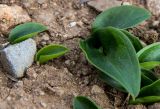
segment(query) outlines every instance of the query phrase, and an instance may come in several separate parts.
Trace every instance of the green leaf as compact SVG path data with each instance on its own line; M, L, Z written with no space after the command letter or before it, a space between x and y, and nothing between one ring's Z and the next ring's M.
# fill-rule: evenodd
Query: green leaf
M156 77L157 76L152 73L154 72L144 69L142 69L141 72L141 87L152 84L154 81L158 80L158 78ZM121 86L123 85L121 85L116 81L111 78L104 73L102 72L97 72L99 73L99 77L102 81L111 86L121 91L126 93L126 90Z
M68 49L65 47L61 45L49 45L47 46L46 46L41 49L37 52L35 60L39 62L40 63L44 63L48 61L49 60L59 57L63 55L67 52L68 52Z
M130 40L132 43L136 51L137 52L143 48L143 46L140 41L139 38L133 35L127 31L125 30L121 30Z
M118 90L123 91L121 92L126 92L126 90L121 86L123 85L118 84L120 83L116 81L104 73L102 72L99 73L99 78L104 82L109 85L117 89Z
M138 97L142 97L151 96L160 96L160 79L158 80L153 83L142 88L141 89L139 94Z
M92 37L86 40L82 41L80 41L80 46L86 56L88 61L98 69L114 80L118 82L127 92L131 94L133 98L137 96L139 92L140 88L140 83L141 77L140 68L138 60L136 56L136 52L132 44L126 35L118 29L112 27L108 27L106 28L100 29L95 32L92 36ZM98 46L100 45L101 47Z
M153 83L149 85L144 87L141 89L138 97L135 101L133 100L130 101L130 104L141 104L139 103L144 104L148 104L156 102L160 102L160 79L158 80Z
M47 31L47 27L45 27L45 26L38 23L30 22L29 23L25 23L17 26L10 32L9 37L9 42L13 44L18 43L34 36L41 32L45 31L46 29Z
M151 62L146 62L140 63L141 68L148 69L149 70L154 68L160 65L160 60L159 62L157 61L149 61Z
M99 15L97 17L93 23L92 26L93 30L98 29L105 27L111 26L114 27L122 29L125 29L133 27L137 25L143 21L147 19L151 16L150 12L149 12L145 9L135 6L128 5L124 5L122 6L114 7L107 10L103 12Z
M156 102L160 102L160 96L148 96L144 97L138 98L135 100L131 100L130 99L129 104L137 105L135 104L151 104Z
M155 76L157 75L153 75L155 74L151 71L144 69L142 69L141 72L142 72L141 77L141 87L152 84L153 82L158 80L159 79Z
M158 42L153 44L152 44L145 47L138 52L137 55L139 59L139 61L141 65L141 67L147 69L151 69L159 65L160 63L160 51L159 53L160 49L160 42Z
M82 96L78 96L74 98L73 105L73 109L102 109L96 105L93 101L86 97Z

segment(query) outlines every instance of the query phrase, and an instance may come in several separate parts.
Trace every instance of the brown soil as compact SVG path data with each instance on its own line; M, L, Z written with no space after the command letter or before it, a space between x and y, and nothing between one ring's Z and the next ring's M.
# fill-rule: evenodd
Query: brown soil
M49 31L41 34L35 38L39 49L43 46L51 43L58 44L62 44L66 46L70 49L69 53L62 57L49 62L43 65L37 65L35 62L27 71L25 77L16 82L9 79L5 72L1 67L0 69L0 109L72 109L72 101L75 95L85 95L91 98L104 109L129 108L126 104L125 100L127 95L123 94L108 86L98 79L97 73L96 69L87 62L82 52L79 47L78 43L81 38L86 38L90 31L91 22L93 21L98 12L97 12L84 4L80 4L78 0L0 0L0 3L11 5L18 5L23 7L29 14L33 21L39 22L49 27ZM158 41L159 32L158 27L152 26L152 21L148 21L147 24L137 27L132 30L133 33L138 36L147 43ZM2 35L0 38L0 43L6 42L7 37ZM146 106L140 106L136 109L141 109ZM154 37L149 37L146 35L153 35ZM76 25L70 26L76 22ZM135 106L131 106L132 109Z

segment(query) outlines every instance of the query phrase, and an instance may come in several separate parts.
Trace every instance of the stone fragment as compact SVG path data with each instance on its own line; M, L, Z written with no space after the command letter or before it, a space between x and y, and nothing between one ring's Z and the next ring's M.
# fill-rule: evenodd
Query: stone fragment
M26 40L20 43L12 45L10 45L2 50L1 49L0 56L0 61L1 61L4 68L4 69L14 77L17 78L23 77L24 75L25 70L32 65L34 58L34 56L36 52L36 43L33 39L29 39L27 40Z
M26 11L23 10L22 7L16 5L12 6L8 6L4 4L0 4L0 32L4 34L7 34L8 33L10 28L16 25L26 22L31 21L31 19Z
M102 93L100 94L104 93L104 90L97 85L93 85L92 90L91 88L91 93L94 94L99 94Z
M122 1L114 0L92 0L88 2L88 5L94 8L98 11L100 11L100 12L110 8L112 7L119 6L122 4Z
M160 0L147 0L147 5L148 9L153 13L151 14L158 15L156 16L160 15Z

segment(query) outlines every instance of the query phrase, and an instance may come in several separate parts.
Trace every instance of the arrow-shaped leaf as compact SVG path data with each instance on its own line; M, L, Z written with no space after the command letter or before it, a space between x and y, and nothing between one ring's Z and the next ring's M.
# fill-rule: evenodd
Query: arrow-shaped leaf
M104 73L114 80L118 82L127 92L131 94L133 98L137 96L139 92L140 88L140 83L141 77L140 68L138 60L136 56L136 52L132 44L126 35L118 29L111 27L107 27L109 28L104 28L96 31L91 38L88 39L80 42L80 46L83 51L85 54L89 62ZM97 47L97 43L99 43L98 45ZM98 46L101 45L100 47Z

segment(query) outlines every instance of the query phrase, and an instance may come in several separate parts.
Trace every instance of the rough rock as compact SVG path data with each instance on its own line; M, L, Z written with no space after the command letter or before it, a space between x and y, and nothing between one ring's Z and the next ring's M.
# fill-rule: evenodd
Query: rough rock
M156 103L150 106L148 106L148 109L160 109L160 103Z
M103 11L112 7L116 6L120 6L122 3L122 1L112 0L92 0L88 2L88 5L94 8L98 11Z
M153 14L158 16L159 14L160 16L160 0L147 0L147 6L148 8Z
M0 53L1 54L0 57L0 61L1 61L3 66L6 71L16 78L19 78L24 76L24 73L27 68L32 65L34 58L34 56L36 52L36 43L33 39L30 39L26 40L20 43L14 45L10 45L2 50Z
M4 4L0 4L0 11L1 9L0 14L0 32L4 33L2 34L7 34L10 28L18 24L26 22L31 21L31 19L26 11L24 11L21 7L16 5L12 6L8 6Z

